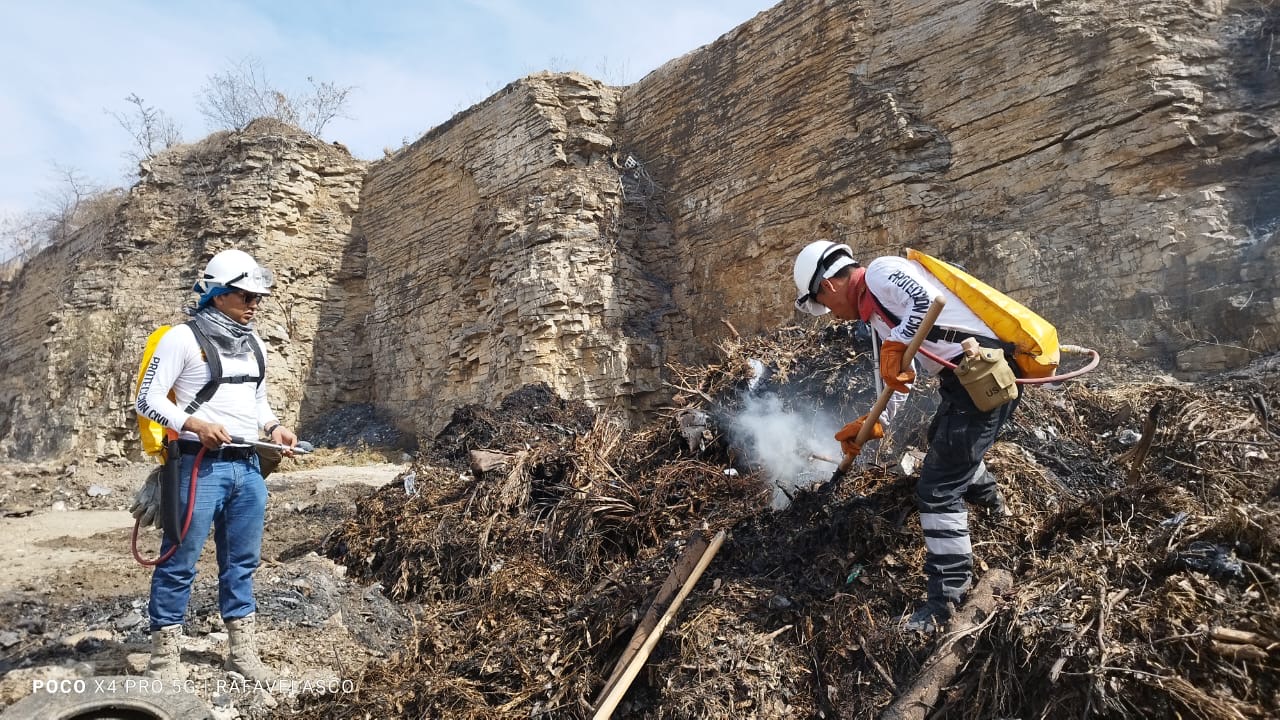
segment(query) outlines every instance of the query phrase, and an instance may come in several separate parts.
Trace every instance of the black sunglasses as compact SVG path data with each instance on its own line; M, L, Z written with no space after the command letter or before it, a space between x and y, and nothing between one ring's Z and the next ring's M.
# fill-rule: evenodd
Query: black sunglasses
M263 299L266 295L241 290L236 292L235 294L239 295L246 305L253 304Z

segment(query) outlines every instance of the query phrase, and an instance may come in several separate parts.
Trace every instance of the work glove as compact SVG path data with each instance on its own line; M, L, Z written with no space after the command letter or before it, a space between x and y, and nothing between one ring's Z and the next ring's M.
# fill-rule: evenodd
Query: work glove
M897 341L887 340L881 345L880 354L880 373L886 385L897 392L906 393L910 391L909 384L915 381L915 372L909 369L902 370L902 361L907 345Z
M867 420L866 414L856 420L847 424L834 435L835 439L840 442L843 453L848 456L856 457L861 452L861 446L855 441ZM884 437L884 432L881 423L876 422L872 429L869 439L880 439Z
M136 493L134 501L129 510L133 517L139 522L139 526L144 528L150 526L161 527L160 514L160 480L163 470L163 465L153 470L148 476L143 485Z

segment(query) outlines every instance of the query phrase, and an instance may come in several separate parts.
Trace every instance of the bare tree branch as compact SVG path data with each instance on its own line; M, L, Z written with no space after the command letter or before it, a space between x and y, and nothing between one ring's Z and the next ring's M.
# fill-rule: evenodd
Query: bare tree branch
M133 139L133 145L124 153L135 165L152 157L157 153L181 143L181 134L178 124L164 112L146 104L144 100L135 93L131 93L124 101L135 107L127 113L107 111Z
M235 63L229 70L209 77L201 91L200 110L214 129L242 130L257 117L271 117L319 136L334 117L343 117L349 94L354 88L316 80L312 77L306 78L311 87L310 91L302 94L291 94L272 85L265 73L260 60L250 57Z

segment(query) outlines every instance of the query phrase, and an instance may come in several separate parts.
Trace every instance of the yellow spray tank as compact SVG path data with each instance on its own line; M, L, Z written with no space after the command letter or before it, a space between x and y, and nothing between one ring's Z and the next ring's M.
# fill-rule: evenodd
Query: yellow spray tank
M1056 327L1011 298L953 265L913 249L907 249L907 258L919 263L944 286L953 293L996 333L998 339L1015 344L1014 361L1025 378L1047 378L1055 375L1060 362L1060 349Z

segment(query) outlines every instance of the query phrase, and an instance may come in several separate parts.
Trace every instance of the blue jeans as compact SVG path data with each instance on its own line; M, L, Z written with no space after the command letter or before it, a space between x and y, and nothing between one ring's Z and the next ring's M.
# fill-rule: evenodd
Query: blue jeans
M212 459L206 456L201 459L198 475L195 506L187 534L172 557L154 569L149 604L150 629L154 630L183 623L196 572L195 568L212 525L219 571L218 595L220 614L225 619L238 619L256 611L253 593L253 574L259 565L267 494L256 456L234 460ZM182 454L180 469L180 495L184 518L195 455ZM161 553L167 553L172 544L166 540L161 547Z

